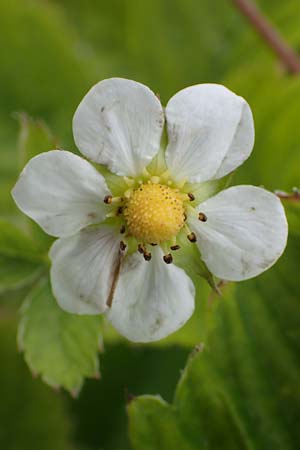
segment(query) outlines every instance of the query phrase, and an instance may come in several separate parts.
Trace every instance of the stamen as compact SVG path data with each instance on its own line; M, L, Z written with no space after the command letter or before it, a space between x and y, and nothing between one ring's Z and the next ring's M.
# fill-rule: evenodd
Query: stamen
M124 241L120 241L120 249L122 252L125 251L125 250L127 247L126 243Z
M188 238L190 242L195 243L197 240L197 238L194 232L190 233L188 236L187 234L187 238Z
M142 254L146 253L145 252L145 249L143 245L142 244L138 244L138 252Z
M124 208L125 207L121 206L119 208L118 206L117 212L117 216L123 214Z
M165 262L167 264L171 264L173 262L173 258L171 254L170 253L163 256L164 263Z
M145 260L146 261L150 261L152 257L151 253L150 252L146 252L146 250L143 255Z
M104 198L104 203L109 204L121 202L123 201L122 197L112 197L112 195L106 195Z
M111 204L112 202L112 198L114 198L110 195L106 195L104 198L104 200L103 200L105 204Z
M175 251L180 249L180 247L177 243L176 245L173 245L169 248L173 251Z
M187 194L190 201L194 201L195 199L195 198L194 194L190 192L190 193Z
M125 225L123 224L120 229L120 233L123 234L125 233L126 229Z
M184 227L187 233L187 237L190 242L195 243L197 240L197 238L194 232L191 232L191 231L187 224L186 223Z
M207 217L203 212L199 212L198 217L199 220L203 222L206 222L207 221Z

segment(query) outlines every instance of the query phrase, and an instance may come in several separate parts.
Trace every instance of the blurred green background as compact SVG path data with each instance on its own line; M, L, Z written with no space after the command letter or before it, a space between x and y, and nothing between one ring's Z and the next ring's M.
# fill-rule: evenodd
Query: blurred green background
M0 448L4 450L156 450L237 449L286 450L299 448L300 438L300 312L299 308L300 222L298 205L286 202L290 229L290 237L286 253L275 267L257 279L226 287L222 299L209 299L209 288L193 274L197 287L197 310L190 322L176 334L155 345L132 346L102 324L104 348L100 357L101 380L87 380L76 401L64 391L55 391L30 373L17 349L16 336L20 304L31 286L21 282L17 288L1 285L2 277L11 276L0 247ZM10 191L19 173L20 111L45 121L54 134L54 139L62 148L75 151L71 128L72 115L81 98L92 85L102 79L115 76L134 79L151 87L165 104L174 93L186 86L204 82L222 83L246 98L252 108L256 127L256 144L252 156L234 176L234 183L262 185L271 190L280 189L289 191L300 184L300 76L290 76L229 0L38 0L0 1L0 56L0 204L1 218L24 230L24 219L12 202ZM298 0L259 0L260 7L295 49L300 49L300 4ZM200 342L205 342L205 351L190 362L177 389L176 385L192 348ZM126 409L128 395L159 394L168 404L156 397L135 398ZM12 268L21 264L14 255Z

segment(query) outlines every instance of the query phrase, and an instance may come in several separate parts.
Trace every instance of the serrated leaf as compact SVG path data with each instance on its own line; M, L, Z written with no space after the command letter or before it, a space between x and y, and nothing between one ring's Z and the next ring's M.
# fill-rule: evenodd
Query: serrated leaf
M42 268L45 263L45 259L43 254L35 243L21 231L11 223L0 220L0 294L11 289L17 289L32 282L41 272Z
M54 387L62 387L76 395L80 389L85 377L99 378L98 353L100 338L100 316L83 316L70 314L62 310L58 305L52 294L50 284L47 279L43 279L34 287L25 300L21 313L21 319L18 334L18 343L26 361L33 373L40 375L45 382Z
M1 407L0 412L0 448L10 450L31 450L37 448L41 450L71 450L72 424L68 414L63 396L56 395L47 388L44 384L33 379L22 359L16 352L16 319L15 315L1 309L0 324L0 357L1 361L0 386Z
M237 284L229 284L224 290L222 299L213 301L209 331L205 339L206 344L203 352L198 353L190 359L180 380L175 394L174 403L169 405L167 414L175 415L177 426L185 445L190 445L192 450L211 449L253 449L296 450L300 439L300 430L294 425L300 421L299 405L300 399L299 381L300 377L300 368L298 361L300 342L300 332L299 285L297 276L291 275L296 273L299 262L300 239L298 234L290 236L288 250L281 260L274 268L258 278ZM130 432L134 450L156 449L152 436L168 444L158 447L163 450L169 449L168 433L172 432L174 424L170 428L159 423L160 406L157 401L150 397L134 399L129 406Z
M214 383L211 372L209 377L200 375L207 369L202 362L203 357L197 351L190 359L183 373L177 389L174 405L169 405L160 398L153 396L142 396L132 400L128 408L130 420L129 427L133 448L141 450L153 450L157 448L164 450L173 448L184 450L225 449L248 450L252 448L243 439L243 430L235 416L232 412L225 396Z

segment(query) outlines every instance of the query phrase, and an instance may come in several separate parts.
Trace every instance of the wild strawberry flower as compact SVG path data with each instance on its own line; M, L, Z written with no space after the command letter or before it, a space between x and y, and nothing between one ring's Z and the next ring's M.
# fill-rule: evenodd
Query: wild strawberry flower
M83 155L94 162L105 166L118 177L105 179L97 169L83 158L64 150L55 150L43 153L31 159L22 172L12 192L15 202L22 211L39 224L46 233L59 238L50 249L52 290L59 304L64 310L78 314L105 314L119 332L132 341L143 342L158 340L175 331L187 321L193 312L195 291L192 281L183 269L172 263L175 252L180 252L179 238L198 247L203 261L211 272L221 279L237 281L254 277L272 266L284 251L287 238L287 223L282 205L275 195L261 188L243 185L231 187L199 202L196 192L209 186L209 181L220 179L241 165L250 155L254 142L254 128L251 110L246 101L221 85L201 84L185 88L172 97L164 110L159 100L150 89L139 83L124 79L114 78L99 82L85 96L76 111L73 120L73 130L75 142ZM168 142L165 150L161 146L165 121Z

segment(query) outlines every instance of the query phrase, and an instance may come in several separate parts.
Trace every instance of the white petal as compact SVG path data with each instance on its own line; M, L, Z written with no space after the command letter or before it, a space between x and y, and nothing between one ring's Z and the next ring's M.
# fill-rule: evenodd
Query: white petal
M252 151L254 140L254 127L252 115L250 108L246 101L223 86L214 84L201 84L184 89L171 98L166 108L166 114L169 142L166 153L167 164L173 177L178 180L185 178L192 182L201 182L222 177L232 171L246 160Z
M203 212L207 217L207 222L201 222L196 217L189 216L189 223L197 236L197 242L203 259L212 273L223 279L237 281L254 277L272 266L281 255L286 245L287 237L287 223L284 210L279 199L273 194L263 189L252 186L236 186L223 191L201 204L197 208L199 212Z
M52 262L51 273L51 282L53 293L59 304L63 309L69 312L79 314L98 314L104 312L107 308L107 303L112 287L115 274L118 268L119 256L119 241L115 231L110 227L103 225L97 228L88 228L73 236L59 239L52 245L49 255Z
M73 131L76 144L82 153L94 161L108 166L111 171L119 175L128 175L135 176L140 174L145 166L150 162L159 149L164 120L162 107L159 100L150 89L139 83L129 80L118 78L113 78L99 82L88 92L76 110L73 120Z
M53 150L39 155L31 159L23 170L12 192L13 197L18 207L27 215L38 223L47 234L61 237L71 235L88 225L101 222L105 217L108 209L102 200L109 192L104 179L93 166L82 158L66 151L60 150Z
M165 337L180 328L190 317L194 309L194 287L191 280L184 271L173 264L169 265L163 262L163 252L157 247L152 250L152 260L148 262L144 261L140 255L136 253L125 258L121 270L119 279L108 316L114 327L124 336L133 342L146 342L158 340Z

